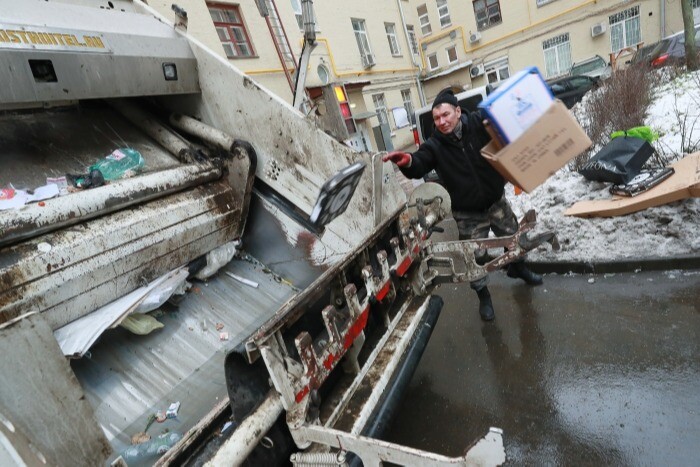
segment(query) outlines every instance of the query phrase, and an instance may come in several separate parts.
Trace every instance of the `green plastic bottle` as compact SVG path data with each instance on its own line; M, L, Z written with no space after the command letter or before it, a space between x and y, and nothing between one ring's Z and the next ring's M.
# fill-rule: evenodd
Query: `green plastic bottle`
M115 150L109 155L97 163L89 167L88 172L95 170L99 170L102 174L103 178L108 181L116 180L134 175L144 167L145 162L139 151L128 148L120 148Z

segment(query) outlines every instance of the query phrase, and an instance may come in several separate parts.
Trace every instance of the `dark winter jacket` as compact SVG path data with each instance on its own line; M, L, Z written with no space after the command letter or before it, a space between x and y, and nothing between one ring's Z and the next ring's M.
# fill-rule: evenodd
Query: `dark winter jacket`
M484 211L503 196L505 180L480 154L480 149L489 142L490 138L484 127L479 113L463 111L461 118L462 124L462 141L456 141L453 136L444 135L437 130L413 153L411 166L401 168L402 173L409 178L420 178L434 168L450 194L453 211Z

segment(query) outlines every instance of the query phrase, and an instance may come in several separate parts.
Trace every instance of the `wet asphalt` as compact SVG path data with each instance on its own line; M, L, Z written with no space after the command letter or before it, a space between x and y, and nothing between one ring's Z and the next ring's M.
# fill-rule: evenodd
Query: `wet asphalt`
M481 323L477 309L477 298L467 285L444 285L435 292L445 298L445 307L391 427L383 439L451 456L463 455L466 447L494 426L503 429L507 465L676 465L681 466L700 465L700 270L624 273L600 275L545 275L545 284L532 288L501 273L492 274L490 288L496 312L495 322Z

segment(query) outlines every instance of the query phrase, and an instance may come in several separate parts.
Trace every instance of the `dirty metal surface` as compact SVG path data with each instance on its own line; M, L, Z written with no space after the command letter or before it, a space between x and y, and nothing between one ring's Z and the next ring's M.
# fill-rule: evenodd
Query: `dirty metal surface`
M0 373L3 377L0 387L0 412L15 425L38 449L46 458L48 465L102 465L111 452L110 446L96 421L95 416L60 349L49 327L40 314L35 314L0 329ZM62 436L54 436L59 430Z
M45 111L29 111L22 113L0 113L0 168L0 186L5 187L11 183L16 189L33 189L46 183L46 177L61 177L68 173L80 174L89 166L104 158L117 148L127 147L139 150L145 161L145 171L153 171L178 166L179 162L151 139L110 108L92 103L78 107L59 108Z
M490 289L496 313L493 324L479 321L477 296L466 286L445 285L433 292L445 298L444 310L386 439L395 442L448 455L461 454L463 440L477 435L488 426L502 427L508 465L696 465L698 456L697 440L700 435L700 359L700 270L590 275L546 275L543 286L529 287L500 273L492 273Z
M181 405L177 418L153 424L147 432L153 436L166 429L182 434L192 427L221 400L227 397L224 369L225 355L272 315L295 291L265 271L259 262L235 259L206 283L196 281L177 309L170 309L158 318L166 327L146 336L136 336L121 328L106 332L91 350L91 357L72 361L72 366L100 423L115 451L119 452L129 445L131 436L144 430L149 415L168 408L169 403L180 401ZM226 271L259 283L257 289L241 283L226 275ZM220 332L228 332L228 340L220 340ZM217 331L217 322L224 326Z
M54 330L139 287L144 280L149 281L173 269L184 265L201 255L239 236L242 223L240 216L242 200L237 199L227 183L217 182L154 201L143 206L125 210L53 233L48 234L2 250L13 261L6 265L4 259L0 267L0 322L6 321L27 311L42 311Z

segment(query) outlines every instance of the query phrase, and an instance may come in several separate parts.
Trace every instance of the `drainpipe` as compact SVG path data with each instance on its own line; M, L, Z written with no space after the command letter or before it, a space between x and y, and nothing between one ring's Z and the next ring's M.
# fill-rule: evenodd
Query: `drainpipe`
M426 101L421 81L420 80L420 66L417 62L412 50L411 49L411 42L406 25L405 17L401 3L402 0L397 0L397 3L401 18L403 28L406 39L408 45L409 51L413 65L419 69L419 72L415 76L421 107L426 105Z
M666 0L660 0L660 10L661 32L661 39L662 39L667 36L666 35L666 25L665 27L666 19Z

